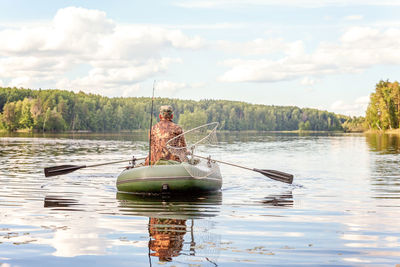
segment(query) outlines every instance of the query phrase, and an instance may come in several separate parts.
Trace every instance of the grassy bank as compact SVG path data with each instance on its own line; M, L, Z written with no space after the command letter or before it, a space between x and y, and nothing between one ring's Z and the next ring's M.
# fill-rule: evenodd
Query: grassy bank
M19 133L29 133L33 132L33 130L28 128L23 128L25 129L18 129L15 131L12 132ZM5 129L0 129L0 132L2 133L11 132Z

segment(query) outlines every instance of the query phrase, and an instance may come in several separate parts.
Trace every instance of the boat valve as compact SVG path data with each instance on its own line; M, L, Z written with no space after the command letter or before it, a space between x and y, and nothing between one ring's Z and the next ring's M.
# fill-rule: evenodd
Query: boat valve
M136 160L138 160L134 157L136 156L133 156L131 161L129 162L130 164L131 165L127 167L128 169L133 168L134 168L136 164Z
M163 184L161 190L162 193L168 193L169 191L169 185L167 184Z
M210 169L212 167L211 162L211 156L210 154L207 158L207 165Z
M195 146L191 146L190 150L191 148L191 155L190 164L194 165L193 164L195 163L194 158L194 152Z

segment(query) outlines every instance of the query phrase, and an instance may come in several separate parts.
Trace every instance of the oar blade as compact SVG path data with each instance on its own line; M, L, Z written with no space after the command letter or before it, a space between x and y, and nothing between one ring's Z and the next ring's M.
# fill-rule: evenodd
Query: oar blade
M283 172L274 170L256 169L252 169L274 180L280 181L285 183L292 184L293 180L293 176L294 175Z
M57 166L45 168L44 171L45 177L56 176L65 174L70 173L76 170L87 167L85 165L81 166L71 165L60 165L62 166Z

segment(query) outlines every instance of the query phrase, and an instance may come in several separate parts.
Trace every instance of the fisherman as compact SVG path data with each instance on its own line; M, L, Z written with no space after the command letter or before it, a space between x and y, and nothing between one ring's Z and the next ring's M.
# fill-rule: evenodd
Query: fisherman
M187 146L183 135L180 137L174 140L174 142L169 144L170 146L175 147L182 147L182 150L176 149L177 153L171 153L166 146L166 143L173 138L183 133L183 131L181 127L173 122L172 123L173 115L173 111L172 107L168 105L160 106L160 110L159 117L160 121L152 127L150 136L151 140L151 165L155 164L155 163L161 159L166 160L172 160L180 162L186 157L186 149L183 148ZM147 157L144 165L149 165L149 157ZM182 152L181 156L178 152Z

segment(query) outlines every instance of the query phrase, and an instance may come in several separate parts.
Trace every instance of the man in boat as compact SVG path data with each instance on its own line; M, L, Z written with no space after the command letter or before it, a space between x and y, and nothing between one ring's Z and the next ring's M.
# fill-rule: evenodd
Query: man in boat
M151 138L151 163L152 165L161 159L166 160L172 160L180 162L186 157L186 149L182 149L181 151L177 150L176 149L177 153L172 153L167 149L166 143L173 138L183 133L183 131L181 127L173 122L172 123L173 115L173 111L172 107L168 105L160 106L160 110L159 117L160 121L152 127L150 138ZM175 147L186 147L186 143L183 135L180 137L175 139L173 143L169 143L170 146ZM147 157L144 165L149 165L149 157Z

